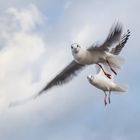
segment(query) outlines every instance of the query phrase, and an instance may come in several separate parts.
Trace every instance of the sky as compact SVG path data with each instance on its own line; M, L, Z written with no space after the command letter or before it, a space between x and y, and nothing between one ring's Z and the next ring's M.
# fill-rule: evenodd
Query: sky
M138 16L140 4L138 0L111 0L106 1L104 0L50 0L8 0L0 1L0 140L70 140L102 140L133 140L131 139L139 140L140 136L140 104L139 100L140 96L139 78L140 64L139 66L140 54L139 44L140 28L140 20ZM103 100L104 96L103 92L90 85L86 79L87 75L95 73L94 65L89 67L82 72L70 82L62 87L56 87L50 90L45 94L34 100L22 105L11 108L7 108L10 102L28 97L36 93L45 86L45 84L66 66L73 58L71 52L70 45L75 42L79 43L81 47L87 47L96 42L102 42L105 38L112 24L118 20L123 24L124 34L129 28L131 32L131 36L121 54L125 59L125 65L116 78L116 82L129 85L127 94L120 95L112 94L111 99L111 104L105 107Z

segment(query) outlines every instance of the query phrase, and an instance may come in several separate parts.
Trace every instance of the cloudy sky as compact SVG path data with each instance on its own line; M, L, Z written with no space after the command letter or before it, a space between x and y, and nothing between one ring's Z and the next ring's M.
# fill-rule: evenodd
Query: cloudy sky
M139 74L140 68L139 64L140 56L139 41L140 31L139 24L140 26L139 12L140 2L137 0L120 0L116 1L112 0L105 1L105 0L34 0L7 0L3 1L1 0L0 3L0 139L3 140L94 140L92 139L101 140L131 140L133 139L138 140L140 137L140 113ZM101 42L106 36L110 27L117 19L122 22L124 29L124 33L127 29L131 29L131 36L126 46L121 54L126 60L124 68L120 72L116 80L119 83L124 83L129 85L129 89L127 93L121 96L115 95L115 94L111 96L112 101L111 105L104 107L104 103L103 100L104 96L101 91L90 85L87 81L86 76L95 72L94 66L89 67L70 83L60 88L54 88L36 100L30 102L13 108L8 108L9 102L22 99L31 96L37 92L54 76L72 60L70 45L75 42L79 43L81 46L86 47L95 42Z

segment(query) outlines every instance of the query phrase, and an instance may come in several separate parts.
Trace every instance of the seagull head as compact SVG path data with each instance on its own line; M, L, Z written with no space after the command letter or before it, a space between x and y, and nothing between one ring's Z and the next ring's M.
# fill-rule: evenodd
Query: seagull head
M79 44L75 43L71 45L71 49L73 53L78 53L80 49L81 48Z
M88 75L87 78L90 83L94 80L94 76L92 75Z

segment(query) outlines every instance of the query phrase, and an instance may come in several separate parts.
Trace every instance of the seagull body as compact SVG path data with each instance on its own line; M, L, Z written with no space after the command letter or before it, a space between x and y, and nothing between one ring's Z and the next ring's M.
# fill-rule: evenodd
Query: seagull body
M90 75L86 78L88 78L90 83L96 87L104 91L114 91L121 92L125 92L126 90L123 86L117 85L119 84L114 83L113 79L110 79L105 76L104 75L102 72L99 72L99 74L95 75L94 76Z
M111 104L110 97L112 91L115 93L122 93L127 91L127 86L123 85L118 85L120 84L115 83L113 79L110 79L106 77L101 69L101 67L99 72L100 73L98 73L95 75L91 75L87 76L87 78L90 84L103 91L105 95L104 100L105 106L107 103L106 99L107 97L107 92L109 92L108 100L109 104L110 102ZM106 67L106 65L103 65L104 69L109 72ZM113 77L112 73L111 76Z
M123 60L119 57L114 55L109 52L108 52L105 50L94 49L91 51L87 49L83 48L81 48L78 44L74 44L72 47L72 54L74 58L75 62L77 62L79 64L84 65L97 64L106 62L108 60L110 64L114 66L115 67L119 68L121 67L119 63L119 61Z
M102 61L102 60L106 59L107 54L106 54L107 52L97 50L90 52L91 51L87 51L87 49L83 48L81 48L77 51L73 51L75 48L76 50L76 45L78 44L74 44L73 47L72 51L72 55L73 55L75 61L80 64L85 65L95 64ZM79 44L78 46L80 47Z

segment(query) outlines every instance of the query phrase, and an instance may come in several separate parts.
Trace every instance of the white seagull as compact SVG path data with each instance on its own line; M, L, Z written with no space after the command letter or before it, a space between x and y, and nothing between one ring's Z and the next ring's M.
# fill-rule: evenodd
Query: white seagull
M107 92L106 94L107 90L109 92L108 99L109 105L111 101L110 100L110 96L112 91L115 91L116 93L125 92L127 91L127 86L116 84L114 81L114 79L110 79L105 76L101 68L98 67L97 72L97 74L95 75L91 75L87 76L87 78L90 84L103 91L104 91L105 96L104 99L105 106L107 103L106 99L107 97ZM129 29L126 34L122 37L122 39L118 45L114 48L111 51L112 54L117 55L119 54L127 41L129 36L131 35L129 34L129 32L130 34ZM109 73L111 73L111 77L113 78L114 77L114 73L108 68L106 64L103 64L103 68Z
M90 84L96 87L97 88L102 90L102 92L103 90L105 95L104 100L104 104L107 105L107 100L106 102L107 95L107 91L109 92L108 99L109 104L111 103L110 96L112 91L116 91L113 93L117 92L115 93L126 92L127 90L127 86L123 85L116 84L113 79L110 79L106 77L100 67L100 71L95 75L88 75L87 78ZM107 70L105 67L107 66L104 64L103 63L103 68L105 68ZM111 76L115 75L113 74L113 72Z

